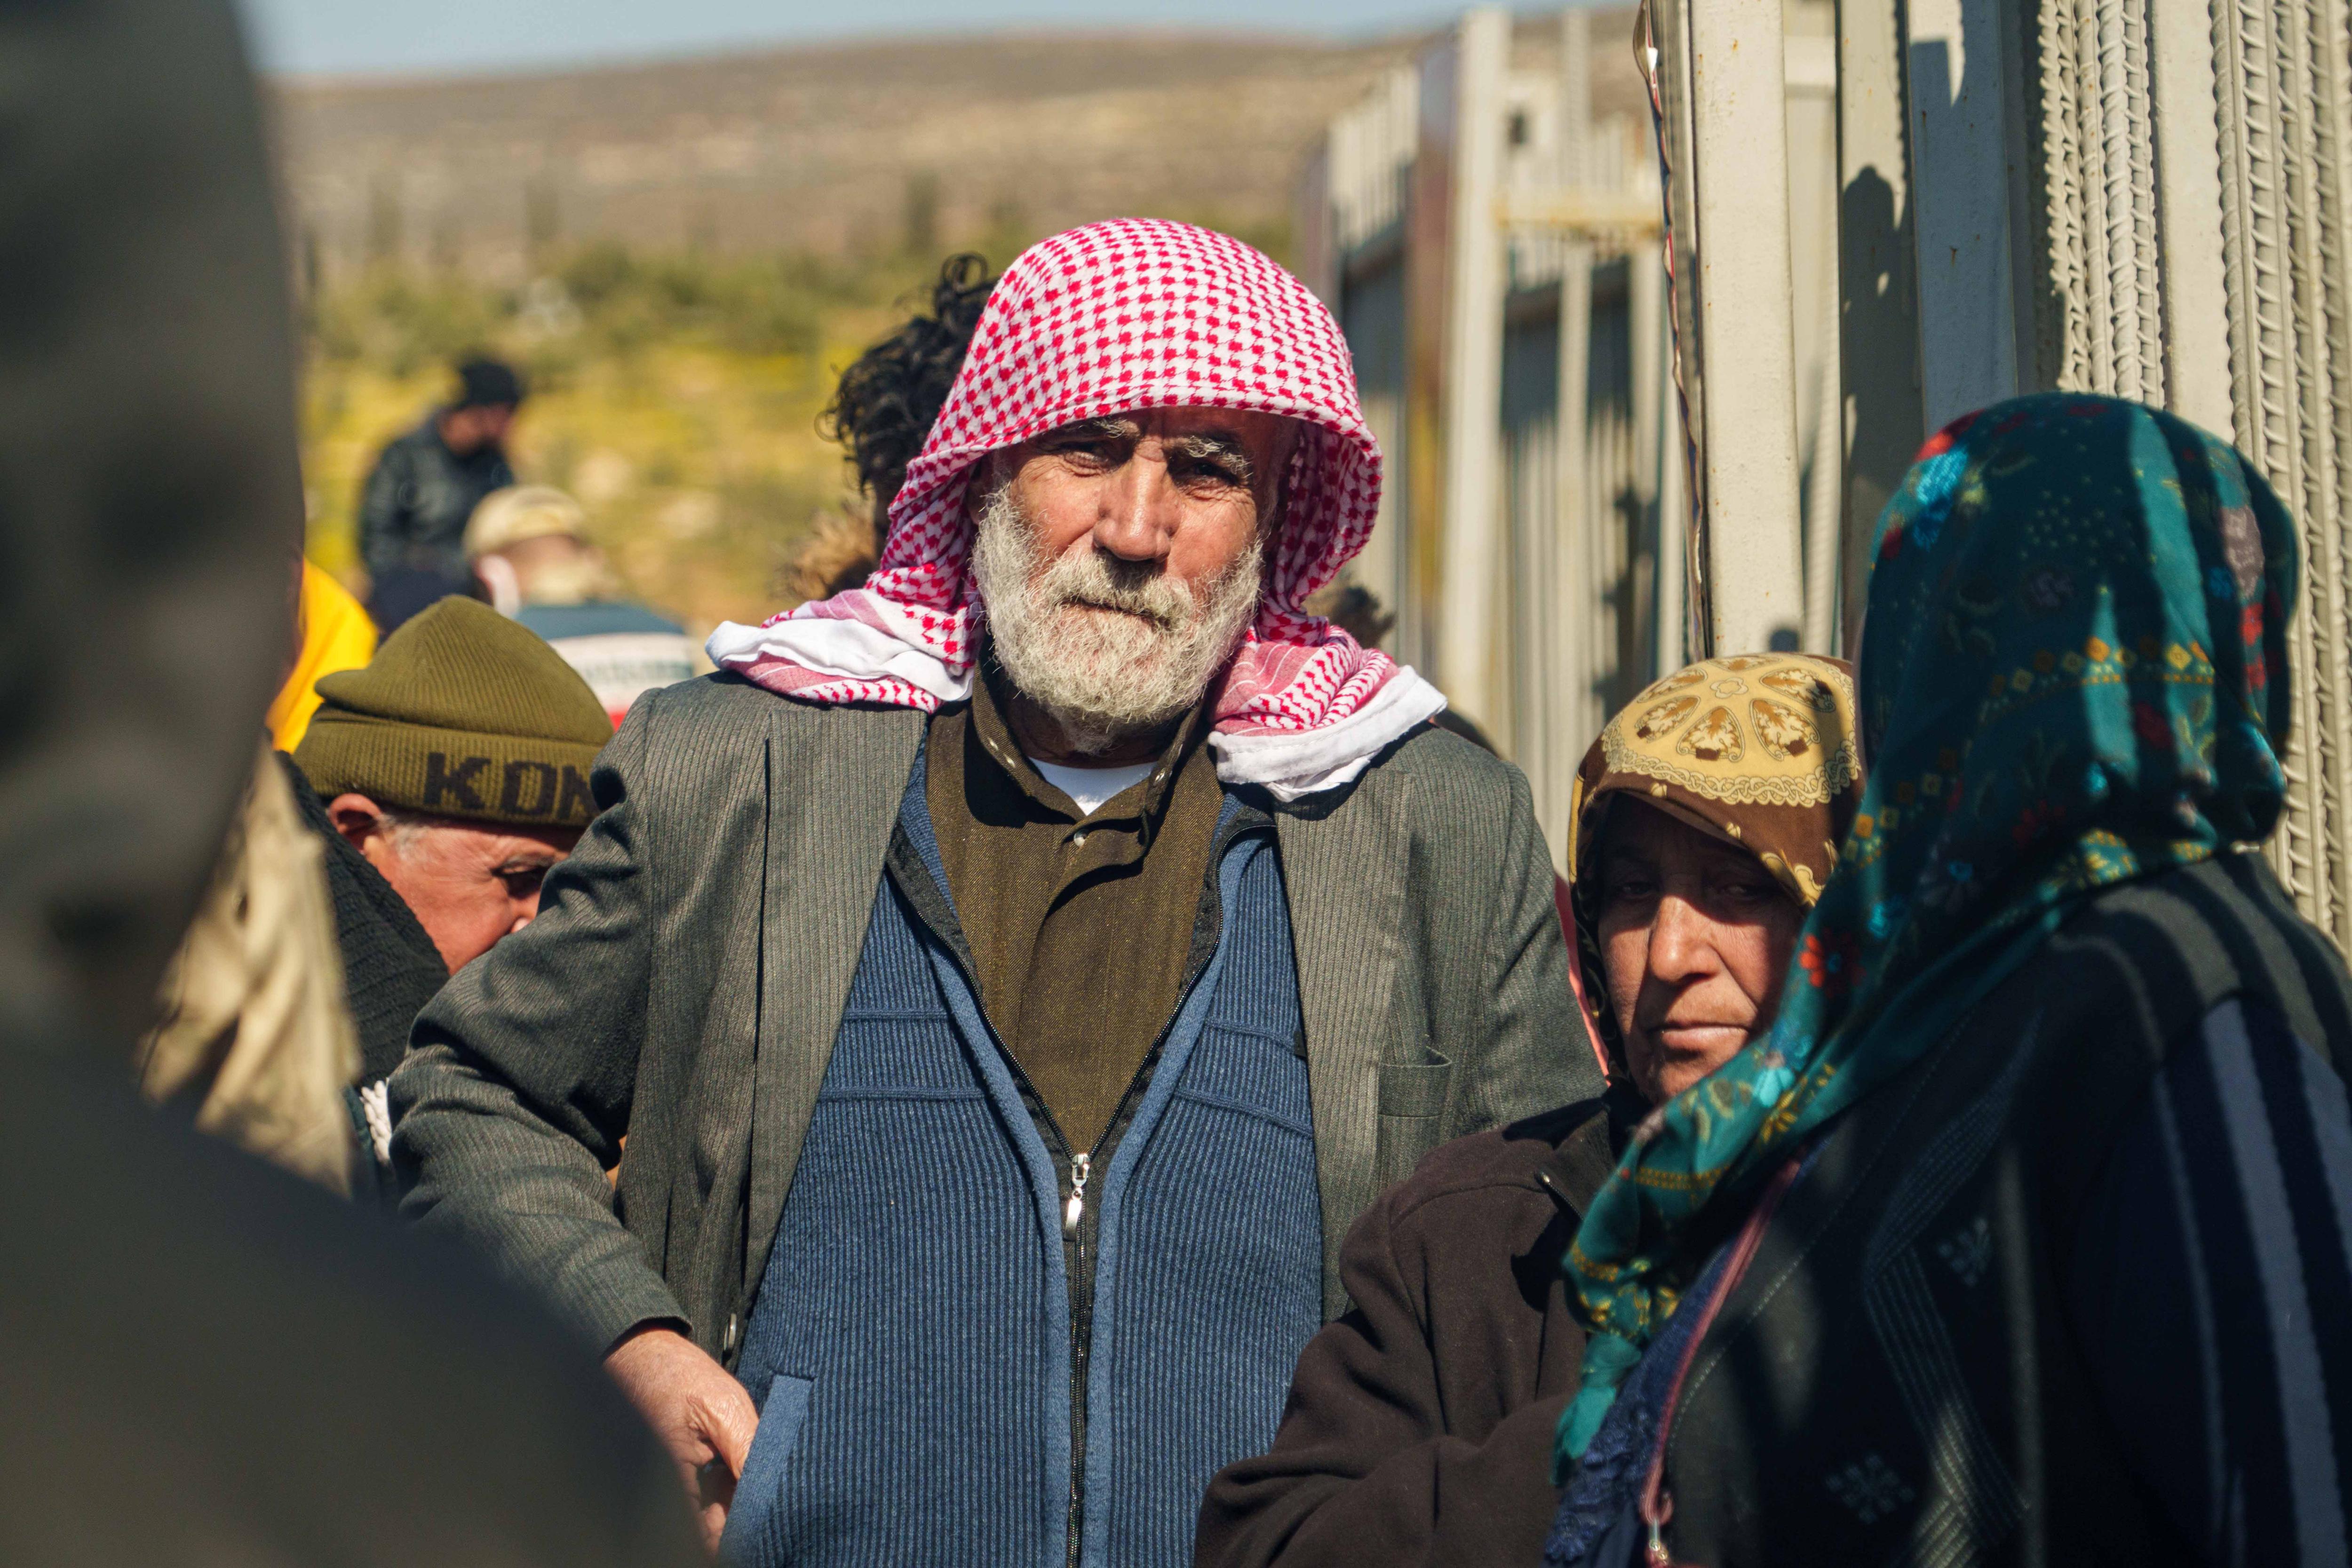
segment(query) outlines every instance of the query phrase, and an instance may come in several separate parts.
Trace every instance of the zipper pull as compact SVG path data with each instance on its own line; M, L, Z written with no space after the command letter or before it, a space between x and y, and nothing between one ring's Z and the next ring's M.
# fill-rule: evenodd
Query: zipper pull
M1071 1192L1065 1205L1063 1219L1065 1237L1076 1237L1085 1213L1085 1193L1090 1172L1090 1154L1082 1152L1073 1156Z
M1681 1568L1664 1541L1663 1528L1673 1517L1672 1497L1657 1488L1657 1479L1654 1473L1651 1484L1654 1503L1648 1495L1643 1499L1639 1511L1648 1529L1646 1558L1648 1568Z

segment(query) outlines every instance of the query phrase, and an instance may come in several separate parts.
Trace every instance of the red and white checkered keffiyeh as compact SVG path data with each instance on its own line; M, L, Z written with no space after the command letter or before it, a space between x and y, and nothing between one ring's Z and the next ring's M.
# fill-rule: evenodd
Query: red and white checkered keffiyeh
M1380 750L1444 705L1429 683L1304 609L1304 601L1360 551L1373 526L1381 489L1381 455L1360 414L1348 347L1333 317L1301 282L1257 250L1222 234L1175 222L1129 219L1096 223L1047 238L1019 256L994 289L946 404L891 507L891 527L877 569L864 587L801 606L756 627L723 624L708 643L712 661L783 696L816 703L867 702L929 710L970 695L982 606L966 567L974 528L963 503L972 468L982 457L1074 422L1158 406L1223 407L1287 416L1310 426L1291 462L1285 525L1268 564L1259 611L1220 689L1211 742L1221 777L1293 798L1350 781Z

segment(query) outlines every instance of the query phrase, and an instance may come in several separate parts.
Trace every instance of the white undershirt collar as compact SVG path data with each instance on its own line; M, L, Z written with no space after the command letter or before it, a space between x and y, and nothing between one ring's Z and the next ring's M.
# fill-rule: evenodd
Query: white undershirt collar
M1150 775L1157 763L1151 763L1090 767L1076 767L1028 758L1040 775L1067 795L1079 809L1081 816L1090 816L1104 805Z

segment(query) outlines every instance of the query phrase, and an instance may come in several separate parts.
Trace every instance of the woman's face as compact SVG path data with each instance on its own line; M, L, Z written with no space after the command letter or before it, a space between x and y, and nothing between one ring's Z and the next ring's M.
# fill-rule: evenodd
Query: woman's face
M1664 1103L1722 1065L1774 1019L1784 973L1805 912L1751 855L1631 798L1619 798L1601 831L1597 933L1609 994L1635 1086L1652 1104Z

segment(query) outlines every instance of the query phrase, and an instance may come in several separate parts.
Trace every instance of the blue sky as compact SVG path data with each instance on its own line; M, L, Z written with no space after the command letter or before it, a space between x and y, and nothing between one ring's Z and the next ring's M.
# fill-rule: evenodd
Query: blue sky
M907 33L965 32L1000 27L1212 25L1264 27L1341 36L1363 36L1430 24L1461 8L1444 0L1128 0L1108 6L1096 0L850 0L821 5L811 0L239 0L265 69L305 73L427 72L488 69L657 54L692 53L739 45Z

